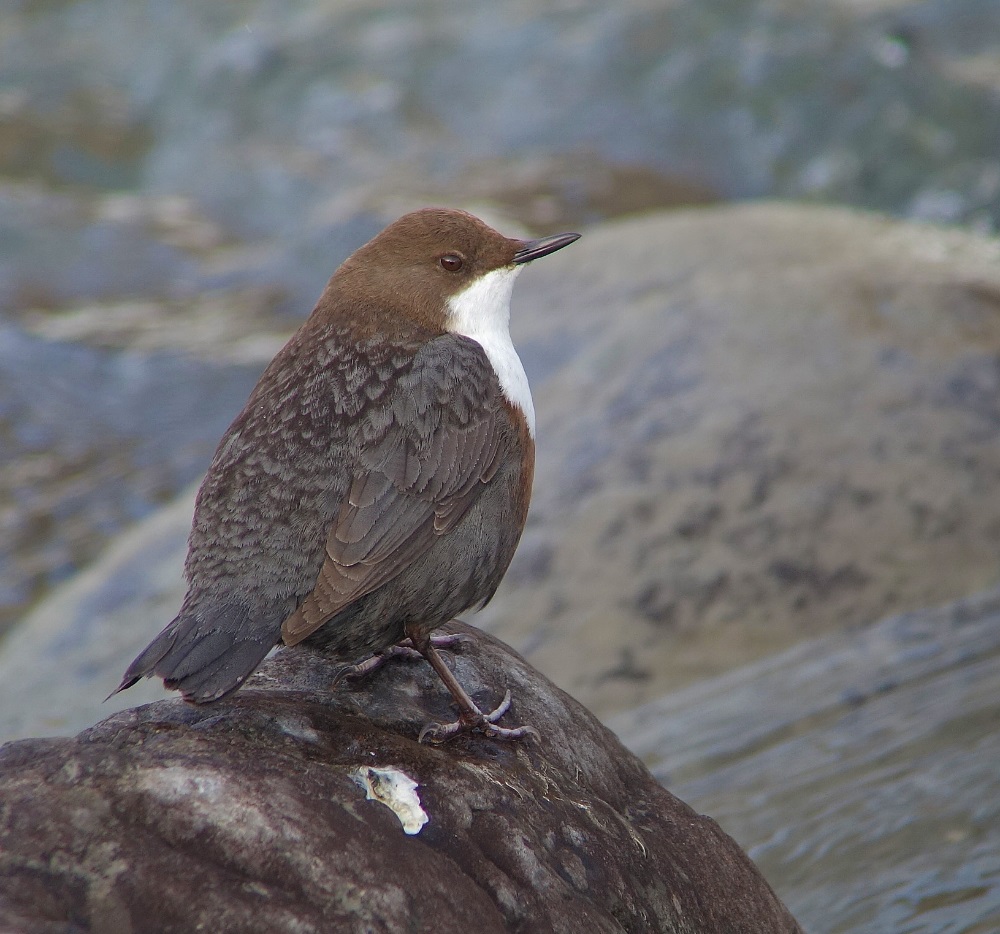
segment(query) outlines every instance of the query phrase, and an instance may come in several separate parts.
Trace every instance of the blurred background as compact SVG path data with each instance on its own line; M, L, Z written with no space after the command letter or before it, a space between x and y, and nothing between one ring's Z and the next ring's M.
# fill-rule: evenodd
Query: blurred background
M1000 5L994 0L559 0L417 0L396 4L358 0L6 0L0 7L0 638L0 672L45 671L29 688L8 680L4 736L73 731L94 720L123 663L171 618L193 484L267 361L307 313L338 262L402 212L430 203L468 208L512 234L582 229L584 240L519 282L514 326L540 411L540 459L533 519L506 587L482 621L612 724L669 787L734 833L809 929L991 932L1000 928L1000 724L996 584L1000 571L1000 247ZM55 670L81 710L41 709ZM603 423L566 415L601 392Z

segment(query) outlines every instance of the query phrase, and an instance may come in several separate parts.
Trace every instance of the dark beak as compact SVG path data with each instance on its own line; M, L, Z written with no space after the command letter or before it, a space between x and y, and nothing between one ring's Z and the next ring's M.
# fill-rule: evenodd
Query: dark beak
M515 254L513 264L522 264L547 255L559 250L580 238L580 233L563 233L529 241L524 241L521 247Z

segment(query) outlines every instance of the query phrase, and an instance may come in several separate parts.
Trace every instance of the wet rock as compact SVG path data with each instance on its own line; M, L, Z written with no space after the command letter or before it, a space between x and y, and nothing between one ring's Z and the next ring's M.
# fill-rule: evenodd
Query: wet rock
M439 748L414 741L421 723L452 716L445 692L424 663L394 663L363 682L329 690L335 665L299 648L277 653L245 689L219 704L198 708L173 700L119 713L72 739L20 741L0 749L0 926L35 932L82 930L97 932L146 931L563 931L792 932L800 929L747 857L719 827L666 792L606 728L499 642L459 626L472 635L453 656L456 673L479 703L491 705L508 686L516 699L507 719L531 723L542 732L542 741L500 744L479 736L463 736ZM399 816L407 779L416 783L416 802L410 797L407 827Z

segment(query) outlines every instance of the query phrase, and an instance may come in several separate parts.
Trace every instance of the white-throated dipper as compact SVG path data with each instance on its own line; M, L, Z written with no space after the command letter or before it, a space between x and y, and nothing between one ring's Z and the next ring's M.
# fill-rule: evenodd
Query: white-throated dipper
M514 279L524 264L560 249L580 237L573 232L526 241L505 237L472 215L457 210L425 209L404 215L347 259L333 275L310 317L271 362L221 441L198 494L185 568L188 590L179 614L130 665L117 692L154 673L193 703L214 702L241 686L275 644L311 643L348 662L385 651L405 640L433 666L461 708L457 722L424 728L436 740L473 727L504 739L535 733L530 727L504 728L495 723L506 710L510 697L489 715L479 710L448 669L431 640L432 630L491 599L508 567L525 524L534 468L534 410L525 373L509 336L509 305Z

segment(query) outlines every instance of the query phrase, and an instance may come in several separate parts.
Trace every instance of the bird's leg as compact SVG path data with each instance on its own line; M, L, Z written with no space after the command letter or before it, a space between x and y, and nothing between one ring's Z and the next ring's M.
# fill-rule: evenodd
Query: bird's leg
M530 735L540 740L540 735L533 727L527 726L508 728L497 725L496 721L500 719L510 707L511 697L509 689L500 705L487 715L482 712L457 680L438 652L431 637L408 631L412 647L427 660L449 690L460 709L459 719L447 724L430 723L424 726L418 737L419 743L427 739L433 742L441 742L461 732L479 729L489 737L497 739L519 739Z
M424 658L423 654L413 647L412 640L408 637L395 644L357 663L341 667L334 676L332 684L334 687L346 678L353 680L366 677L386 664L393 659L407 659L414 660ZM434 648L448 648L467 640L469 636L459 633L450 634L432 635L429 640Z

